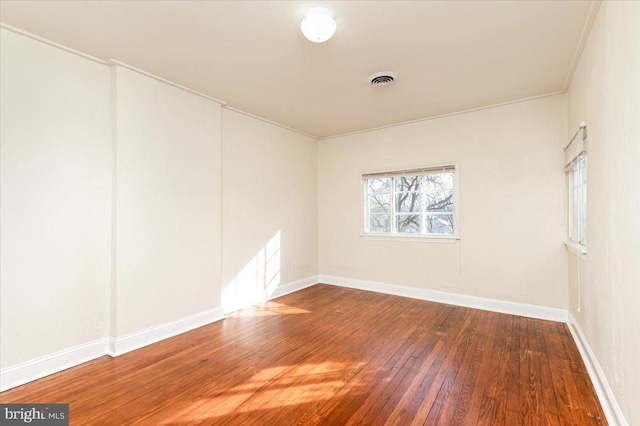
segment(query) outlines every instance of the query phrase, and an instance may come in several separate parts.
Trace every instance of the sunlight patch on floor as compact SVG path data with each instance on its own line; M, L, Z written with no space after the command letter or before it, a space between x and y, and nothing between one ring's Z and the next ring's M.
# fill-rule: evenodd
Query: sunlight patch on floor
M253 317L268 316L283 315L306 314L312 313L311 311L304 309L275 302L267 302L262 306L254 308L247 308L232 312L227 314L227 318L242 317Z
M274 409L314 402L320 402L330 399L340 390L355 391L358 387L358 380L344 381L345 377L352 377L348 372L361 367L364 363L346 363L322 362L293 365L286 365L262 369L244 383L214 393L190 404L177 412L170 418L165 419L161 424L165 425L199 419L222 417L252 411L258 408L262 410ZM252 404L246 404L250 399Z

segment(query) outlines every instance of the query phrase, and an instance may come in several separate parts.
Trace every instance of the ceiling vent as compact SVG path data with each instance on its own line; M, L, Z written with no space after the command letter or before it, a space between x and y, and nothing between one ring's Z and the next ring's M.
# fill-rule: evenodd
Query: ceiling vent
M374 87L383 86L389 85L394 82L397 78L397 74L393 72L381 72L370 75L367 80L369 84Z

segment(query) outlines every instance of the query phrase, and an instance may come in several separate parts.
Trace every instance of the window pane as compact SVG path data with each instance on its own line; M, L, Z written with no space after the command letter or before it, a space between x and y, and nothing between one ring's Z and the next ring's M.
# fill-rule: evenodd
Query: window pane
M390 184L391 178L374 178L372 179L368 179L368 188L369 194L382 193L390 193L390 188L391 190Z
M453 173L442 173L438 174L425 175L426 210L436 212L453 212Z
M568 182L568 204L569 212L568 216L569 224L569 241L576 241L575 226L576 222L575 211L577 203L576 197L575 176L576 166L574 165L569 169Z
M569 171L569 241L582 244L586 242L585 236L586 230L586 184L586 158L583 158L573 165Z
M572 205L570 210L571 214L571 234L575 241L577 238L578 216L578 190L576 186L572 189L571 198Z
M391 206L390 205L390 199L391 201L390 195L379 194L381 195L373 195L369 196L369 213L374 214L385 214L389 215Z
M415 174L397 175L393 177L371 177L365 179L364 203L366 211L364 213L365 233L429 234L452 235L454 231L454 173L450 171L444 172L439 170L434 173L430 172Z
M369 232L374 233L387 232L391 232L391 224L390 215L386 214L378 214L374 215L369 215Z
M425 222L426 229L426 233L441 234L453 234L453 213L448 213L444 214L439 214L435 215L427 214Z
M398 215L396 218L396 225L398 233L420 233L420 214L411 214L409 215Z
M421 211L420 198L420 193L414 192L409 192L405 193L396 194L396 212L411 212L418 213Z
M579 222L580 226L578 232L579 234L578 239L581 244L586 244L586 213L587 191L587 160L585 156L579 163L580 174L581 180L580 179L579 206Z
M414 191L419 192L422 179L421 180L422 175L417 175L413 176L403 176L395 178L395 188L396 192Z
M586 202L587 192L586 194L587 182L586 176L587 172L587 159L585 157L578 160L578 162L571 167L569 171L569 240L577 243L586 244Z

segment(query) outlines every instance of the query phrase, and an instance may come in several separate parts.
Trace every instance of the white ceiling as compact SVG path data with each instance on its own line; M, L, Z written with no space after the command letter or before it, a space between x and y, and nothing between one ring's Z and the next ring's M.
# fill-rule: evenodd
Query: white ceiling
M104 60L115 59L224 101L233 107L317 137L325 137L559 92L565 89L583 33L589 26L592 1L331 1L324 2L240 1L13 1L1 0L0 19L5 23ZM311 43L301 35L299 25L303 12L310 6L326 6L335 13L338 28L333 38L322 44ZM396 71L399 80L391 86L373 88L366 85L366 77L377 71Z

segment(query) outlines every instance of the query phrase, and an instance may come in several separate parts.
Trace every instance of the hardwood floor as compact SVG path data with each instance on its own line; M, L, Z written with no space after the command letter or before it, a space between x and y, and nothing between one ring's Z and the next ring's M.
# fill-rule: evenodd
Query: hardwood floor
M401 425L516 425L607 424L577 349L564 324L325 285L318 285L255 307L233 313L224 320L115 358L104 357L0 394L1 403L70 403L70 424L113 425L290 425L359 425L378 424Z

